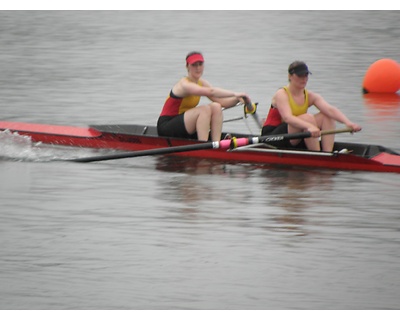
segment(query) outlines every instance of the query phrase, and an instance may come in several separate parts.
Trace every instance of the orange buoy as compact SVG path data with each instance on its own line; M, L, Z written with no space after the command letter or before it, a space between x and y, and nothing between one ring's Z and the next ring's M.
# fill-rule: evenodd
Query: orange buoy
M365 75L363 82L363 93L396 93L400 88L400 64L395 61L391 59L380 59L372 64L368 69Z

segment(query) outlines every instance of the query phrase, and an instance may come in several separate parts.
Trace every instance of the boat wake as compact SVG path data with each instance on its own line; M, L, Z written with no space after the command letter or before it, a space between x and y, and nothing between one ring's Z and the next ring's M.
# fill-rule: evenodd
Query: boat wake
M8 130L0 132L0 158L2 159L17 160L15 161L22 160L32 160L36 158L34 150L35 147L31 140L31 138L26 136L22 136L16 133L13 133Z
M20 135L17 133L6 130L4 131L0 131L0 160L18 161L37 162L44 162L60 160L93 155L93 150L82 148L48 145L37 142L38 143L32 142L31 137Z

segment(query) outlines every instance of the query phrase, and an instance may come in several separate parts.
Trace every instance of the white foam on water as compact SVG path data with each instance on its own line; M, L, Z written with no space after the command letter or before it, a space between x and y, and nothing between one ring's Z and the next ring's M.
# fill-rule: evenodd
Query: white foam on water
M26 136L22 136L17 133L10 132L7 128L7 130L0 132L0 158L10 159L18 161L19 160L31 160L35 158L34 145L32 142L31 138Z
M0 159L15 161L42 162L70 159L97 155L103 151L98 149L95 150L86 148L51 145L44 144L40 142L33 142L31 137L21 135L15 132L12 132L8 130L0 131Z

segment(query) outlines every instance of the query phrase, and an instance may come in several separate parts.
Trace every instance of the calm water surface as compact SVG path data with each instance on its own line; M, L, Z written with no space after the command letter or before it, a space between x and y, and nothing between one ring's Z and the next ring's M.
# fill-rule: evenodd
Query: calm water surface
M86 156L94 150L33 146L25 139L4 134L0 135L0 309L266 309L398 309L400 296L400 213L400 180L397 174L273 168L269 167L170 157L149 157L84 164L47 161L54 158ZM202 50L206 60L205 77L214 85L247 92L259 104L258 115L265 118L272 93L285 83L288 64L297 59L305 60L313 73L309 85L363 126L363 131L354 135L341 134L338 140L380 144L400 150L400 100L398 94L384 99L361 96L361 83L367 68L381 57L399 61L400 14L396 11L317 11L313 12L249 11L120 11L44 12L2 11L0 17L0 120L73 125L130 123L155 124L162 105L173 83L185 73L184 57L190 50ZM251 118L226 123L224 130L259 133ZM241 116L240 108L225 112L225 119Z

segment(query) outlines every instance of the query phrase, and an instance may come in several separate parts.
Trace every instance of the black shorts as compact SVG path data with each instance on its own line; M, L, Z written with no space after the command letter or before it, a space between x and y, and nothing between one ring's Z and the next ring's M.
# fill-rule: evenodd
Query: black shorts
M162 136L175 137L191 139L197 139L197 133L189 134L186 130L184 122L184 113L176 116L160 116L158 120L157 125L158 135Z
M261 134L262 136L267 135L277 135L288 134L288 127L287 123L283 123L278 126L263 126ZM285 139L278 141L268 142L268 144L275 146L279 148L292 148L307 149L303 139L296 145L291 144L289 139Z

